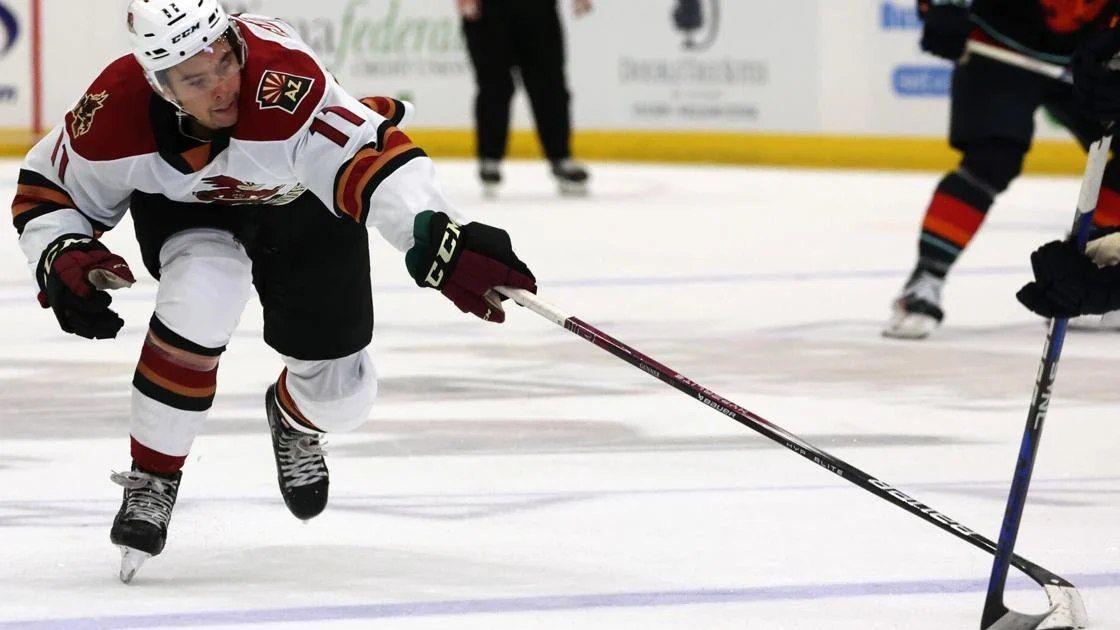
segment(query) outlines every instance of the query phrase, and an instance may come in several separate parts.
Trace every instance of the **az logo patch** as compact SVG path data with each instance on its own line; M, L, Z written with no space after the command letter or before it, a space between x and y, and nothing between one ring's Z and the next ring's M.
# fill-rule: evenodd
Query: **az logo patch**
M76 138L89 132L92 126L95 114L98 110L102 108L109 96L106 90L99 93L88 93L83 96L75 107L71 112L71 135Z
M304 98L310 91L315 79L269 70L264 72L256 96L256 100L261 109L277 108L282 109L290 114L294 114Z

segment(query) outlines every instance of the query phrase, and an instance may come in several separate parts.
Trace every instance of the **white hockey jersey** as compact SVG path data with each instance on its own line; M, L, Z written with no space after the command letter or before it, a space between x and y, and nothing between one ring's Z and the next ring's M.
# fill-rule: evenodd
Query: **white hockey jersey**
M20 244L33 270L47 244L65 233L89 234L110 229L122 219L134 191L162 195L174 201L219 204L286 204L309 190L332 212L376 228L394 246L404 252L413 245L412 229L415 215L426 209L442 211L461 223L462 218L441 195L431 161L402 130L412 106L382 97L358 100L343 90L289 24L252 14L232 17L246 44L237 124L210 142L194 141L180 131L175 109L152 92L137 61L129 54L106 68L63 121L30 150L22 168L13 205L13 221L20 234Z

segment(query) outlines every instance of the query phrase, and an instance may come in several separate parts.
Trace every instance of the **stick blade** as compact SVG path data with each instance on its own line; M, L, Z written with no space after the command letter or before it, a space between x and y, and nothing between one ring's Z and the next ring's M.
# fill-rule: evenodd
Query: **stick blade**
M1004 608L1003 614L992 624L987 626L983 626L981 630L1040 630L1044 621L1053 613L1056 608L1052 608L1048 613L1031 615L1022 613Z
M1052 608L1044 623L1038 626L1039 630L1079 630L1088 627L1088 616L1079 592L1071 586L1046 585L1044 588Z
M1071 586L1045 585L1044 588L1051 607L1048 612L1040 614L1027 614L1014 611L1002 606L995 613L999 617L990 625L982 626L982 630L1081 630L1088 626L1088 617L1081 597L1077 590Z

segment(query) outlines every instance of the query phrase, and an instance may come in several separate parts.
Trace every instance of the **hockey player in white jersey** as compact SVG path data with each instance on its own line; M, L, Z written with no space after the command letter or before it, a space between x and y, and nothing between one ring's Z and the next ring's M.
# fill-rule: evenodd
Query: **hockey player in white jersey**
M499 323L505 317L492 286L507 285L535 290L534 276L514 253L508 235L500 229L466 221L439 193L431 162L401 129L412 112L410 105L384 98L357 100L341 88L289 25L269 17L228 16L216 0L131 0L126 18L133 51L107 67L60 124L31 149L21 171L12 213L22 249L39 284L41 305L52 309L64 331L94 339L114 337L124 322L109 308L108 289L128 287L135 279L127 263L96 239L131 211L144 265L159 281L155 308L132 383L131 471L111 475L125 490L110 536L123 552L121 580L129 582L144 559L162 552L186 457L215 394L219 361L254 286L264 309L264 340L281 355L285 368L268 389L265 402L282 496L294 516L309 520L326 508L329 477L319 440L322 433L352 430L367 420L376 392L376 371L366 351L373 329L367 227L373 227L405 255L406 268L418 285L438 289L462 310Z

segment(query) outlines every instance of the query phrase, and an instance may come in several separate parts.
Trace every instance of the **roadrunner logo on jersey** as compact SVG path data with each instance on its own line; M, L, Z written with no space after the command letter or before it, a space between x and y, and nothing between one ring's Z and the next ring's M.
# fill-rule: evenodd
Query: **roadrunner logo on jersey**
M96 112L103 107L105 102L109 96L106 90L95 94L92 93L85 94L71 112L71 135L76 138L89 132L92 126Z
M314 84L314 79L275 71L268 70L262 76L256 98L257 102L262 109L279 108L293 115Z
M221 204L252 204L267 203L280 194L284 186L279 186L272 188L265 188L261 185L249 182L243 182L235 178L223 175L204 177L203 182L212 187L210 190L194 192L194 196L203 202Z

